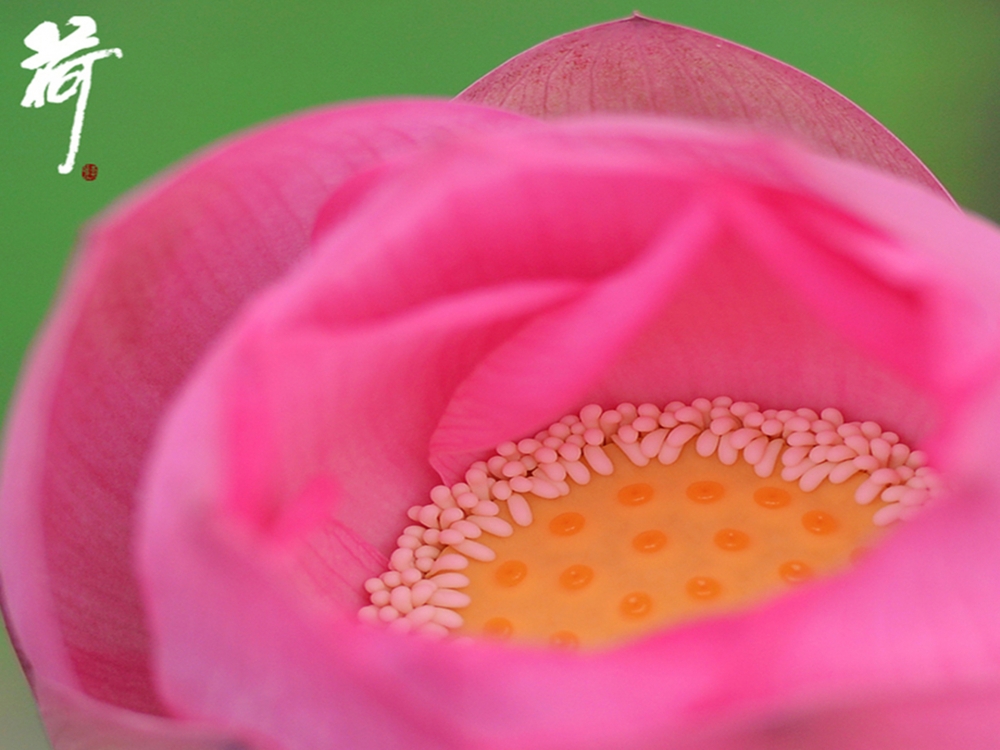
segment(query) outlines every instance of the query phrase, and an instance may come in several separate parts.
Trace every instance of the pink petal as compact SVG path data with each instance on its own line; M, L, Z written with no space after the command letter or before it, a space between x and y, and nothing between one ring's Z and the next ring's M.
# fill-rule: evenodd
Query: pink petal
M910 750L965 750L969 748L990 748L1000 729L997 710L1000 690L995 684L971 689L919 691L898 700L877 696L863 702L838 703L824 706L800 705L778 717L759 716L722 722L715 722L670 747L685 750L864 750L869 748L898 747ZM645 744L637 743L631 747L653 749L662 747L662 737Z
M317 293L316 275L308 274L277 298L258 303L269 315L269 321L252 330L236 355L228 355L225 372L213 386L222 412L230 421L219 428L228 444L224 449L237 463L222 467L231 482L220 494L230 511L266 539L287 511L296 514L300 502L318 502L313 476L326 477L324 516L351 531L348 546L385 550L400 532L386 518L403 519L405 509L415 502L414 488L435 481L427 461L427 443L451 392L468 374L468 369L527 320L579 293L579 284L558 280L499 285L426 303L398 315L341 327L303 319L301 300ZM377 553L355 561L338 561L338 580L371 574L371 566L385 563ZM351 586L336 598L355 604L359 592ZM273 315L280 304L291 321L275 326ZM212 411L206 403L197 412Z
M303 252L319 208L337 186L362 169L455 133L517 122L514 116L446 102L401 101L323 110L274 125L217 146L127 199L88 231L57 308L33 354L7 429L0 514L0 555L8 620L34 673L108 703L152 714L164 713L149 672L149 640L130 557L134 490L151 436L165 406L198 358L248 297L287 270Z
M806 748L865 747L851 732L882 707L891 739L907 736L904 722L920 714L922 736L942 747L970 738L995 702L1000 662L1000 594L995 585L1000 487L990 454L1000 440L1000 382L995 355L1000 281L988 267L1000 252L1000 234L923 190L860 166L832 167L827 160L763 139L664 121L595 121L528 127L424 154L367 191L343 225L323 235L313 259L255 304L175 402L147 478L140 550L165 695L176 710L314 750L331 747L686 747L762 747L783 730ZM587 377L572 386L606 402L724 393L779 405L837 404L854 418L874 417L934 446L956 495L900 531L854 571L756 609L664 632L616 651L583 656L483 645L436 644L352 625L362 580L390 550L400 510L422 500L435 478L427 465L432 431L453 413L448 450L484 444L491 425L453 397L467 387L484 413L510 407L518 424L545 424L538 405L482 391L474 365L513 342L523 360L514 368L548 389L547 339L531 335L537 323L576 335L568 349ZM318 470L328 483L333 521L288 545L266 543ZM656 250L657 229L676 230L691 211L678 195L711 201L720 220L718 241L683 233L677 259ZM614 315L623 279L638 289L618 338L585 355L595 309ZM953 342L983 339L957 367L937 356ZM639 321L638 301L658 310L654 321L622 348ZM860 211L838 194L850 184L860 200L885 193ZM643 285L639 269L656 272L666 289ZM865 330L850 315L847 300L869 314ZM969 696L970 705L931 702L948 693ZM908 231L897 231L907 205ZM594 364L617 351L603 370Z
M1000 335L1000 302L995 293L1000 281L1000 266L994 260L1000 249L995 225L973 215L967 215L963 221L955 222L949 207L936 200L928 200L921 190L899 185L888 179L882 180L851 163L827 158L801 160L801 169L822 194L842 205L856 216L876 221L901 244L918 248L920 255L932 261L943 288L961 289L963 299L939 300L938 304L952 308L937 311L948 331L938 331L935 336L939 364L949 373L975 381L993 377L994 371L988 365L985 372L975 372L984 360L992 361ZM976 322L964 336L953 320L955 316ZM893 275L907 272L901 266Z
M307 315L311 294L328 291L317 268L303 268L303 273L254 306L260 313L242 329L242 340L221 346L169 420L147 501L142 563L161 674L170 699L186 716L223 716L235 726L247 726L299 750L312 747L392 747L413 721L370 699L364 677L323 658L331 633L301 620L302 609L353 613L361 604L357 582L382 567L406 507L418 500L413 491L435 481L426 459L426 445L447 394L480 356L524 319L578 291L576 284L553 281L503 285L417 307L406 313L339 329ZM326 498L331 517L292 546L284 535L274 540L275 519L294 510L309 477L333 476L336 495ZM206 628L188 607L195 597L220 619ZM289 581L258 581L269 562L293 573ZM436 733L425 727L430 737L414 736L412 747L439 746ZM287 330L275 330L274 314L280 312ZM248 605L258 614L248 619L240 610ZM237 698L251 684L264 689ZM197 461L197 478L191 477L189 458ZM229 681L240 671L242 686Z
M624 279L616 306L602 299L592 310L560 311L561 323L550 313L495 352L457 393L432 444L435 465L454 481L454 472L507 435L533 433L575 406L592 399L609 405L631 400L691 399L708 393L725 393L767 404L824 403L850 407L856 415L891 422L913 440L927 434L932 416L926 408L913 408L914 386L937 377L924 364L929 346L950 346L956 331L931 338L913 321L916 307L934 304L937 318L954 309L984 324L992 318L983 309L970 310L959 291L939 300L945 289L964 289L963 282L948 270L952 285L939 285L939 268L898 249L879 231L858 226L835 211L817 211L815 201L796 184L779 189L772 184L787 177L775 159L788 157L766 140L716 141L717 133L674 126L648 132L686 133L669 159L636 133L631 154L613 136L621 123L588 122L567 126L579 134L608 136L615 151L599 181L610 182L618 170L664 167L677 181L672 188L645 183L631 191L615 182L616 203L585 202L575 193L566 195L565 216L587 216L589 225L579 236L610 235L652 238L637 231L641 224L618 211L623 194L638 216L683 217L689 193L705 202L717 195L727 200L717 222L731 229L702 256L669 303L664 298L674 282L669 271L651 274L645 266ZM534 133L534 146L513 147L530 140L521 134L500 146L511 172L532 172L541 164L576 189L590 184L577 166L567 167L566 144L553 134ZM508 247L501 252L508 266L537 257L562 260L561 273L587 272L584 258L557 250L567 243L555 230L547 236L556 249L513 241L528 254L516 257ZM491 206L502 202L511 223L537 224L533 208L513 208L525 185L512 179L508 190L490 197ZM742 196L716 168L764 183L758 197ZM767 234L794 205L799 226L785 237ZM836 226L842 247L856 256L805 250L830 244ZM628 310L654 319L636 339ZM631 344L610 369L605 343ZM677 248L666 247L661 262L681 265ZM825 320L816 315L817 290L825 295ZM904 380L877 362L880 357L908 375ZM604 368L604 375L584 386L593 367ZM716 302L736 295L744 302L738 307ZM555 367L552 352L557 350L565 368ZM701 161L700 170L691 169L686 159ZM966 339L978 337L984 329L976 326ZM775 286L797 291L776 293ZM599 216L609 224L599 230Z
M865 163L912 180L948 196L938 181L907 147L867 113L829 87L801 71L755 51L711 35L635 14L629 18L597 25L548 40L500 65L460 94L459 99L490 105L539 117L548 117L599 112L637 112L673 115L756 127L797 139L816 150Z
M224 729L195 722L183 722L141 714L102 703L74 691L38 678L34 686L48 735L54 747L75 750L197 750L279 750L279 746L274 745L259 738L239 737Z
M593 285L589 295L552 313L542 315L484 358L475 371L457 389L431 441L431 463L451 482L460 481L465 469L477 456L513 436L530 434L570 412L583 401L592 383L605 375L608 364L619 358L622 349L661 313L654 301L676 293L685 272L716 238L719 217L709 197L696 192L683 198L691 207L682 205L677 212L677 226L667 225L646 253L629 266ZM651 203L664 202L662 193L653 193Z

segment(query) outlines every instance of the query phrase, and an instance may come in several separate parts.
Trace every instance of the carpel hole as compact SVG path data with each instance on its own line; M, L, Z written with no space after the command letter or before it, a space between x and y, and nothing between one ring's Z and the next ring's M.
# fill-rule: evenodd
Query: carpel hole
M750 538L748 534L736 529L722 529L714 536L714 542L719 548L730 551L735 551L742 550L748 547L750 543Z
M689 580L686 585L686 590L691 597L700 600L707 600L715 598L720 594L722 589L721 585L715 578L700 576Z
M571 590L577 590L585 587L592 581L594 574L593 569L586 565L579 564L571 566L562 572L559 578L559 582L562 587Z
M648 484L644 483L636 483L625 486L618 491L618 499L622 504L633 506L645 503L652 499L655 490Z
M527 575L528 570L526 564L519 560L510 560L503 563L496 569L495 576L497 583L502 586L508 587L512 587L520 583Z
M652 610L652 599L646 592L633 592L624 596L620 603L620 611L626 617L635 619L643 617L649 614Z
M763 507L772 509L787 506L791 501L791 496L789 492L783 489L775 487L763 487L756 490L753 495L755 502Z
M483 626L483 633L494 638L508 638L513 634L514 630L512 623L508 619L500 617L495 617L485 622Z
M585 526L585 519L582 514L574 512L566 512L556 516L550 521L549 528L552 533L558 536L569 536L578 533Z
M635 550L645 553L655 552L663 548L667 542L667 536L662 531L656 530L647 530L636 535L632 541L632 546Z
M696 503L709 503L714 502L722 498L725 493L725 488L721 483L710 480L703 480L691 484L687 487L686 492L687 496Z
M813 571L811 567L802 561L796 560L790 560L781 564L778 569L779 575L783 580L789 583L796 584L804 582L810 579L813 575Z
M817 510L813 510L805 513L802 517L802 523L805 529L814 534L821 535L827 535L836 531L839 525L837 521L831 514Z

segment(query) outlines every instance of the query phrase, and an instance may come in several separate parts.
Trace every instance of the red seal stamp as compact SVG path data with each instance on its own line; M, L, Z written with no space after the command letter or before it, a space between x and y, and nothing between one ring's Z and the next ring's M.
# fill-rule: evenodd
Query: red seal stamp
M98 172L98 166L92 163L87 163L82 168L82 176L84 180L91 181L96 179Z

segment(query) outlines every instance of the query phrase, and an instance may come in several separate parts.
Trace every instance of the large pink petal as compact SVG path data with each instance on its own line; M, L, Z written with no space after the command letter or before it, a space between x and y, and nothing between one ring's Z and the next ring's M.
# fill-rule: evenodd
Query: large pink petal
M246 322L241 338L218 351L170 419L143 521L143 566L158 658L168 697L185 713L211 718L223 715L239 728L249 725L292 748L395 747L414 717L398 716L380 700L373 701L364 669L345 680L344 669L322 655L332 631L315 630L301 620L304 593L306 610L334 611L339 619L361 606L357 582L383 566L406 506L418 500L413 490L435 481L426 456L426 444L448 396L472 364L528 317L579 292L579 284L555 281L503 285L419 306L410 312L332 330L318 317L303 321L303 297L317 289L315 268L302 268L304 274L256 305L264 313ZM290 530L283 520L303 503L318 504L328 517L311 527ZM203 622L180 600L212 601L213 625ZM442 726L439 736L426 725L430 737L413 737L413 747L436 747L452 730ZM275 582L264 569L269 562L292 577ZM330 478L317 497L304 497L318 478ZM250 695L230 681L236 669L244 686L257 685ZM393 691L392 685L374 685L377 695ZM247 619L244 606L257 614Z
M258 737L238 736L224 728L214 727L197 722L181 722L171 719L143 714L112 706L88 697L79 692L40 678L36 680L33 686L41 707L43 720L49 737L54 747L65 750L278 750L274 745Z
M855 416L888 420L913 440L925 436L931 426L926 408L914 408L913 382L928 383L932 373L923 366L929 345L984 354L979 327L959 345L953 344L954 332L933 341L913 321L917 305L934 305L936 314L978 315L981 325L993 320L982 310L973 310L958 292L939 300L938 268L911 253L900 251L883 233L861 226L836 212L818 210L815 199L774 182L789 179L780 163L781 149L766 140L729 141L726 146L693 127L666 157L641 137L633 139L631 152L608 145L617 167L636 170L635 180L657 166L671 171L675 187L654 192L648 185L627 194L633 210L668 221L685 221L686 207L726 200L728 208L715 214L719 237L666 304L665 297L685 263L686 246L675 237L664 242L656 259L605 281L593 302L580 301L580 309L545 316L491 355L457 393L432 444L436 468L454 470L509 434L531 434L587 399L609 404L628 400L691 399L709 393L729 393L735 397L776 404L823 402L849 408ZM568 165L561 136L569 129L614 140L616 125L591 121L569 126L555 134L512 139L524 147L498 144L510 169L530 173L540 165L575 190L589 182ZM600 208L565 192L566 215L591 217L583 236L591 236ZM719 174L730 169L765 186L751 203ZM555 248L530 252L563 261L563 274L576 271L575 255L560 255L560 234L553 233ZM630 342L630 350L608 371L608 352ZM516 193L526 189L515 181L503 195L504 205L516 205ZM808 265L792 262L810 242L817 248ZM794 206L797 226L780 228L780 218ZM839 336L809 308L821 303ZM653 319L649 330L635 339L637 319ZM902 380L878 363L879 358L910 375ZM639 240L632 224L622 217L621 234ZM605 376L584 386L591 368L605 368ZM504 264L516 266L518 256L504 249ZM819 251L836 240L845 252ZM717 300L737 297L741 305L719 305ZM798 291L792 294L773 293L782 284ZM555 350L566 369L553 366ZM951 290L962 288L960 278L952 278ZM516 214L530 225L533 213Z
M574 410L585 399L588 388L605 374L609 363L619 358L622 349L661 313L657 301L676 293L689 267L718 238L720 218L710 196L693 189L676 209L676 226L668 224L646 253L625 268L593 285L588 295L552 313L541 315L489 354L455 392L431 442L431 463L451 483L459 481L468 465L486 451L515 435L526 435ZM666 202L664 193L654 193L653 201Z
M530 318L579 294L580 283L552 280L499 285L421 305L403 315L337 328L293 314L290 323L263 322L231 363L215 394L223 397L218 409L227 419L224 453L237 461L223 469L231 481L220 496L226 506L266 540L286 512L294 512L298 503L326 502L320 517L351 533L339 536L335 543L377 551L354 560L337 560L338 578L350 582L386 561L381 554L399 535L386 518L400 518L413 499L413 489L434 480L425 446L450 395L476 362ZM292 285L285 296L286 304L297 307L315 284ZM359 592L349 582L346 590L325 592L354 605ZM318 486L313 477L325 478Z
M843 96L807 74L760 53L712 35L634 14L631 18L600 24L550 39L500 65L460 94L458 99L495 106L543 118L597 112L634 112L673 115L756 127L796 138L813 149L868 164L918 182L947 197L946 191L916 156L881 124Z
M174 407L148 478L141 562L153 609L165 695L188 714L295 741L298 750L330 747L658 747L685 738L693 748L721 724L749 748L782 731L817 749L837 740L861 750L865 738L837 728L834 718L853 728L878 705L898 728L935 695L970 695L970 706L940 706L923 714L923 735L948 748L952 719L961 719L961 738L975 738L970 722L993 708L1000 661L1000 594L993 583L1000 561L994 538L1000 514L994 464L972 440L996 446L1000 395L995 358L1000 281L994 272L976 273L1000 254L1000 234L923 190L860 167L832 169L824 159L762 139L672 123L589 122L482 138L416 159L406 172L372 188L345 225L323 236L316 258L256 306ZM513 341L545 389L546 341L522 335L528 328L440 312L457 303L476 310L527 283L535 290L559 282L571 296L538 307L534 318L592 320L585 300L601 278L621 279L686 208L677 194L697 196L702 187L719 209L721 240L690 244L701 262L649 265L684 279L675 292L641 288L637 294L662 312L588 387L604 400L689 398L698 387L784 406L836 404L855 418L874 417L934 446L956 494L900 531L853 572L742 614L693 624L611 652L581 656L493 646L426 643L353 626L349 606L366 570L374 573L400 527L388 516L423 498L435 476L418 459L429 455L431 430L481 356ZM315 501L309 482L317 467L328 472L320 491L337 523L287 544L269 545L284 512ZM233 483L234 474L252 469L265 478L263 503L242 504L254 489ZM861 196L889 195L858 212L837 194L851 183ZM957 367L939 356L953 341L977 343ZM405 404L401 431L383 421L402 393L423 403ZM523 424L545 424L530 403L516 409ZM245 383L263 406L245 419ZM589 249L593 237L612 237L602 257ZM851 316L852 304L869 313L864 331ZM510 403L479 394L482 410ZM465 435L476 446L483 428L474 424ZM256 426L250 441L241 440L239 426ZM908 204L909 229L896 231ZM575 233L567 215L586 223Z
M317 111L254 132L214 147L127 199L88 230L56 310L32 355L7 428L0 516L0 555L7 615L31 670L38 675L111 704L153 714L164 712L149 673L149 636L131 565L133 494L149 442L164 407L206 347L249 296L286 271L304 251L319 207L346 178L369 166L456 133L515 122L516 116L450 102L399 101Z
M870 748L906 748L910 750L986 750L993 747L1000 730L1000 715L997 711L1000 689L995 683L973 688L943 689L931 691L916 690L902 698L875 696L863 701L832 702L822 706L796 705L776 716L737 717L711 724L670 746L678 750L866 750ZM646 742L637 742L630 746L636 750L657 750L663 747L663 737L654 737Z

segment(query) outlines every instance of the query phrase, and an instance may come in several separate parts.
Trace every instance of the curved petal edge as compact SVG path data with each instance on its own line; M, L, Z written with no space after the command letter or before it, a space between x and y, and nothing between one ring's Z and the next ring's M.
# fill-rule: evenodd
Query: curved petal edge
M493 106L543 118L599 112L628 112L678 116L750 126L797 139L814 150L861 162L916 182L946 197L951 197L931 172L896 136L858 106L817 79L785 63L735 43L696 30L636 15L632 17L592 26L550 39L516 56L475 82L458 96L460 100Z

